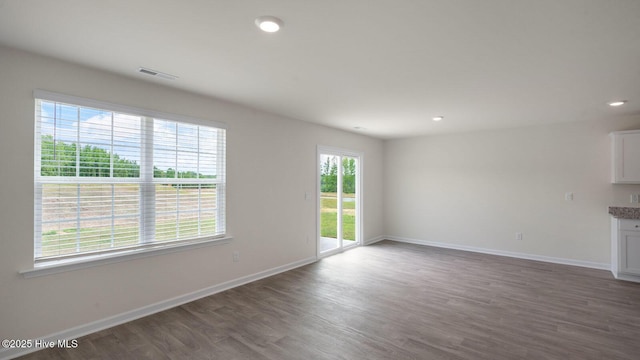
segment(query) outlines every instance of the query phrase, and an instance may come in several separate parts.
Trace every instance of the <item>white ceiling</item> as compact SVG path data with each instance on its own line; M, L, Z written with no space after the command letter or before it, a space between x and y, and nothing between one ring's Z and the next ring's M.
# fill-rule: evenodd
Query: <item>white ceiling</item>
M640 0L205 0L115 0L103 1L69 0L0 0L0 44L35 52L158 83L217 97L281 115L353 131L356 126L367 128L358 132L381 138L386 138L597 119L640 114ZM262 33L254 24L255 17L272 14L286 22L282 30L274 34ZM154 79L136 72L142 66L179 76L177 81ZM630 100L621 108L609 108L605 103L617 99ZM430 119L437 114L446 118L436 123Z

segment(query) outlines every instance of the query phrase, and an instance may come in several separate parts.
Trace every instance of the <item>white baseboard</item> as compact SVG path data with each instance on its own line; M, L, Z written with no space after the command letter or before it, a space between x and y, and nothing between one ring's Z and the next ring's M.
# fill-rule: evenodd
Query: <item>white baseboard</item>
M37 339L48 342L62 340L71 340L128 322L193 301L258 280L300 267L318 261L315 257L305 259L273 268L219 284L176 297L162 301L117 315L82 325ZM0 360L12 359L39 350L39 348L32 348L28 349L0 349Z
M621 280L633 282L640 283L640 276L631 275L623 274L617 274L616 272L612 272L613 276L618 280Z
M386 239L386 237L382 235L380 236L375 237L371 239L369 239L364 241L364 245L370 245L375 243Z
M610 270L610 264L606 263L598 263L571 259L552 257L530 254L491 249L454 244L408 238L393 236L386 236L385 239L400 242L422 245L444 248L467 251L494 255L538 261L582 267L605 270Z

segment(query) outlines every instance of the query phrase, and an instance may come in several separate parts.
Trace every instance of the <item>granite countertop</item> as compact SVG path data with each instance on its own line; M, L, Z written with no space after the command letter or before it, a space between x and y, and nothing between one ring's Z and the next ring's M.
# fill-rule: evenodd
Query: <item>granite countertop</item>
M627 219L640 220L640 207L629 207L609 206L609 214L616 218L623 219Z

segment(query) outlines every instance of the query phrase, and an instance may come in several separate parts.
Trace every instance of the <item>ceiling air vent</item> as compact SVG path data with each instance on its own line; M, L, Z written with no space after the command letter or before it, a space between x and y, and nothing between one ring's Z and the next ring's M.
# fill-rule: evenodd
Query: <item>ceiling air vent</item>
M178 78L177 76L161 72L146 68L142 67L140 67L138 71L141 73L169 80L175 80Z

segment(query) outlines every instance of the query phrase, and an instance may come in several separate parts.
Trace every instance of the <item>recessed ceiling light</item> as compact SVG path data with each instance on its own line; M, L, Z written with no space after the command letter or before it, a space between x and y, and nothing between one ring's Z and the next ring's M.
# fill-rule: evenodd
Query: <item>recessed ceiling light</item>
M442 116L436 116L431 119L434 121L440 121L444 119L444 117Z
M255 23L262 31L271 33L279 31L283 25L283 21L277 17L271 16L261 16L255 19Z
M367 129L361 126L355 126L354 129L357 130L365 130Z
M628 102L625 100L622 100L618 101L614 101L607 104L610 106L615 107L623 105Z

